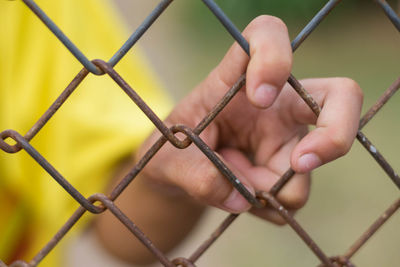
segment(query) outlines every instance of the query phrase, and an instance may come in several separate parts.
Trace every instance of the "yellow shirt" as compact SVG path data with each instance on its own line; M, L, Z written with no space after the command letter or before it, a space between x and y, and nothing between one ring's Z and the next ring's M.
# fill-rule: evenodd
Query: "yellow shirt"
M104 188L118 160L127 155L137 148L153 127L151 123L115 83L106 74L100 77L90 74L42 130L30 142L66 179L86 197L96 192L104 192ZM20 1L0 1L0 130L13 129L24 135L45 111L79 71L83 67L33 13ZM28 262L45 245L72 214L79 205L23 150L15 154L8 154L0 150L0 259L7 263L11 258L20 257ZM120 22L120 18L106 0L37 0L36 2L89 59L99 58L107 61L122 45L130 35ZM171 103L142 54L135 46L115 68L120 74L160 117L164 117L170 109ZM62 247L62 241L43 261L40 266L60 266ZM24 251L24 255L15 255L15 251ZM83 226L85 219L72 229ZM86 220L92 216L85 215Z

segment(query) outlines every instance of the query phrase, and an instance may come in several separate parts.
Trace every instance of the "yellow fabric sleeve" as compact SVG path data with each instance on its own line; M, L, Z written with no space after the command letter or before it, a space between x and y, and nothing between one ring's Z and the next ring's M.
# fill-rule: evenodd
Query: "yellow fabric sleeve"
M86 197L96 192L104 192L104 188L118 160L135 150L154 127L139 109L107 75L99 76L90 74L31 143L64 177ZM0 75L0 130L13 129L24 135L64 89L82 67L81 65L32 12L20 1L0 1ZM13 155L0 151L0 192L9 190L16 194L23 205L25 228L29 229L31 246L25 260L30 260L50 239L72 214L78 205L42 168L23 151ZM37 0L36 2L89 59L99 58L107 61L122 45L131 34L124 27L111 5L105 0ZM162 119L171 109L171 100L166 94L140 50L135 46L115 68L119 73ZM61 244L44 259L42 266L60 266ZM13 240L3 240L0 244L0 259L4 260ZM0 229L0 236L7 227L3 226L13 216L0 213L0 220L4 229ZM84 223L78 222L78 227Z

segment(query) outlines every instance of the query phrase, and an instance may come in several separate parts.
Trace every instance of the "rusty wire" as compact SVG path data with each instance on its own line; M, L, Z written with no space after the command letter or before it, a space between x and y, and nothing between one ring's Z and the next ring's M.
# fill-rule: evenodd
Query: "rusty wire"
M332 257L328 257L288 211L275 197L295 173L290 167L276 183L269 192L257 192L256 197L249 192L232 172L224 164L199 136L202 132L225 107L245 83L245 74L241 75L237 81L199 124L192 129L184 125L175 125L168 128L161 120L133 89L113 68L126 54L144 34L147 30L168 7L172 0L162 0L110 60L106 62L100 59L90 60L80 51L33 0L22 0L82 64L83 68L42 116L24 136L14 130L7 130L0 132L0 149L7 153L16 153L23 149L45 170L81 205L54 236L36 255L29 263L19 260L11 263L10 267L25 266L37 266L80 219L88 211L95 214L102 213L107 209L126 226L129 231L145 245L164 266L194 266L199 257L209 248L240 215L231 213L204 242L187 258L181 256L171 260L167 258L135 224L113 203L116 199L140 172L165 143L169 142L178 148L184 149L193 143L202 151L236 189L255 207L261 207L268 205L276 210L321 261L321 266L354 266L350 259L367 241L400 207L400 199L395 200L393 204L378 218L344 254ZM97 75L109 75L153 123L162 135L136 164L131 170L113 189L109 196L99 193L86 198L75 188L29 143L40 131L76 89L89 73ZM364 146L399 189L400 179L398 175L378 150L360 130L369 122L400 87L400 76L361 119L357 136L358 141ZM329 13L339 4L342 0L330 0L325 5L304 28L291 44L294 52ZM249 45L240 32L213 0L202 0L204 3L245 51L249 55ZM297 79L291 73L288 82L315 114L319 116L320 108ZM396 28L400 31L400 18L385 0L375 0ZM187 137L182 140L175 136L178 131L182 133ZM17 144L11 145L4 141L8 138L13 139ZM0 259L0 267L7 266Z

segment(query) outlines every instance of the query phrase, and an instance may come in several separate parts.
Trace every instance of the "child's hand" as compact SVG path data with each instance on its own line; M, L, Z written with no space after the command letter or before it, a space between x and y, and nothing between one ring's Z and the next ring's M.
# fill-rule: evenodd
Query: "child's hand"
M346 78L309 79L301 82L322 108L318 118L289 85L285 85L291 70L292 54L286 26L279 19L268 16L261 16L252 21L243 33L250 45L250 59L238 44L234 44L222 61L203 82L176 106L165 122L169 126L181 124L194 128L208 113L242 74L246 72L246 85L200 135L204 142L217 153L226 164L252 193L260 190L268 191L285 171L291 166L297 173L282 189L277 196L278 200L292 212L304 205L309 194L311 170L347 153L356 135L362 102L362 92L355 82ZM185 192L202 203L218 207L227 211L237 213L249 210L251 206L222 175L205 155L193 144L181 151L167 142L155 155L135 180L118 199L118 205L150 238L163 251L168 251L179 243L195 225L204 209L184 194L175 194L176 190ZM116 224L112 215L106 213L98 219L97 232L105 247L120 258L137 263L147 263L155 259L138 240L126 234L126 230L122 224ZM285 222L271 207L251 210L257 215L280 225ZM144 143L137 153L136 158L141 158L160 136L156 130ZM131 161L126 167L121 169L117 179L133 167ZM162 195L153 184L159 184L167 193ZM316 124L316 129L308 133L307 129L308 124Z
M304 102L286 82L292 67L292 53L286 26L280 19L268 16L261 16L252 21L243 33L250 45L250 59L237 43L232 46L222 61L194 91L180 102L166 120L167 125L182 124L194 128L236 81L240 75L246 72L246 85L204 131L200 136L211 148L217 152L226 164L252 193L259 190L268 191L283 173L291 166L297 173L279 193L277 197L289 210L296 210L303 206L308 198L310 182L310 171L347 153L356 135L362 102L362 91L354 81L346 78L332 78L303 80L302 84L323 109L318 119ZM236 213L248 210L250 205L231 185L197 147L193 144L184 150L179 150L168 143L163 146L146 167L143 174L152 181L180 188L203 203ZM259 216L277 223L283 222L280 216L270 208L253 211ZM137 154L140 158L161 134L157 130L145 143ZM315 124L317 128L307 134L307 124Z

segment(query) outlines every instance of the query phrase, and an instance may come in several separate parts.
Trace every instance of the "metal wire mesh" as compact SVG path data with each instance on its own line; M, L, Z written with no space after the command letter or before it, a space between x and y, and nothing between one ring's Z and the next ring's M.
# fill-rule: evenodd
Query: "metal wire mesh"
M113 68L137 42L172 2L172 0L162 0L123 45L108 62L98 59L91 61L68 39L57 26L40 8L33 0L22 0L81 63L83 68L43 115L24 136L14 130L6 130L0 133L0 148L6 153L16 153L23 149L40 165L81 205L49 242L42 248L30 262L17 261L8 266L37 266L80 219L86 211L99 215L107 209L127 227L156 257L164 266L194 266L199 257L210 247L240 215L231 213L210 236L188 257L178 257L174 259L170 259L147 238L145 234L134 224L134 218L130 219L113 203L116 199L132 181L165 143L169 142L178 148L184 149L193 143L201 150L239 192L255 207L261 207L268 204L278 212L305 243L320 261L322 266L355 266L351 261L352 257L400 207L400 198L395 200L382 214L350 247L346 252L338 256L330 257L322 250L289 212L274 196L281 190L294 174L293 169L288 169L269 192L257 192L256 198L241 184L235 176L203 141L199 135L217 115L230 101L245 83L245 75L242 75L206 117L194 129L181 125L176 125L169 128L161 120L130 86ZM86 198L75 188L30 144L30 140L38 133L64 103L89 73L97 75L109 75L153 123L162 135L124 178L119 182L108 196L98 193ZM357 139L382 168L397 187L400 188L400 178L383 156L360 130L371 120L400 87L400 76L384 93L360 120L359 129ZM204 3L245 51L249 55L249 45L239 31L213 0L202 0ZM292 42L292 48L294 52L320 23L341 1L337 0L330 0L315 16ZM291 75L287 81L318 117L320 108L295 77ZM375 0L396 28L400 32L400 18L385 0ZM174 135L179 131L187 137L182 141ZM10 145L4 141L8 138L13 139L17 144ZM1 260L0 266L6 266Z

